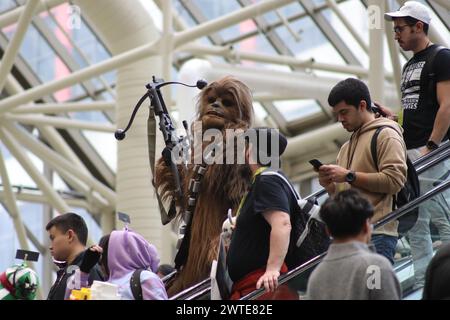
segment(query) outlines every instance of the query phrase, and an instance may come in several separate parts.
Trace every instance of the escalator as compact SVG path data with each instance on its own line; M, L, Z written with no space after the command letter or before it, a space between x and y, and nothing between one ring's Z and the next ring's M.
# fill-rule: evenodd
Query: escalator
M450 142L448 141L438 149L418 159L413 163L420 179L433 179L433 188L430 190L421 190L421 196L403 207L394 211L383 219L377 222L374 226L376 229L396 219L428 201L432 201L437 197L443 197L444 192L450 195L450 171L436 177L429 175L437 165L442 166L446 166L447 170L450 170ZM399 242L398 249L404 249L397 252L394 268L400 280L404 297L410 297L413 292L412 287L414 283L414 274L411 257L408 253L407 245L401 246L408 241L403 236ZM309 275L317 264L318 264L326 254L324 253L281 276L279 280L280 284L286 283L292 288L298 291L300 296L306 291L306 285ZM205 280L181 292L170 299L177 300L194 300L198 299L205 300L210 298L210 279ZM321 189L306 198L315 197L321 205L327 197L325 190ZM250 300L255 299L265 292L262 288L242 298L242 300ZM438 239L435 228L431 233L433 240ZM450 197L447 196L446 201L450 207Z

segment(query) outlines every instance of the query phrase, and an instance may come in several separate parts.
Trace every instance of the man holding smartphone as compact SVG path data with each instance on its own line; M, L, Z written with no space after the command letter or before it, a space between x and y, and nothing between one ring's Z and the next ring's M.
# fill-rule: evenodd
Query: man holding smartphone
M386 118L376 118L371 107L371 100L368 88L361 80L349 78L338 83L331 91L328 98L329 105L333 108L333 112L346 130L352 133L350 140L342 146L338 155L336 165L321 165L318 170L320 183L330 195L351 188L359 190L374 206L374 215L371 223L378 221L392 211L393 196L402 188L406 180L407 167L406 160L406 148L403 139L401 127L395 122ZM398 234L397 230L398 222L394 221L373 232L372 241L378 253L386 257L393 263ZM377 140L377 164L372 160L371 141L376 130L381 127L385 127L379 133Z
M440 144L450 138L450 49L432 43L428 35L428 30L431 25L432 21L429 9L421 3L416 1L408 1L397 11L385 13L385 19L393 22L394 36L402 50L411 51L414 55L403 67L401 83L401 110L397 117L404 130L404 136L409 158L413 161L439 147ZM415 288L419 288L424 286L426 268L433 256L433 242L430 229L430 221L437 228L441 243L450 243L449 203L447 199L450 195L450 190L434 197L420 206L417 222L408 235L414 264ZM420 187L422 193L432 189L434 180L444 176L450 169L445 163L441 163L421 174ZM389 108L379 106L387 115L393 118L397 116Z

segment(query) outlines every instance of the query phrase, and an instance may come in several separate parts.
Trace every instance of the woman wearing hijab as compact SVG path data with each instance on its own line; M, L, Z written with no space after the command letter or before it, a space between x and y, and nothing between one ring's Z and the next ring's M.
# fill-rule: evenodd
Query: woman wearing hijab
M116 284L119 288L119 293L123 300L135 300L136 291L131 289L131 278L137 275L136 270L142 270L139 275L139 279L135 282L140 289L138 299L147 300L167 300L167 294L163 283L156 273L160 260L155 247L147 242L142 236L130 230L125 229L121 231L114 231L109 235L102 238L99 245L102 247L103 251L100 263L105 273L109 276L108 283Z

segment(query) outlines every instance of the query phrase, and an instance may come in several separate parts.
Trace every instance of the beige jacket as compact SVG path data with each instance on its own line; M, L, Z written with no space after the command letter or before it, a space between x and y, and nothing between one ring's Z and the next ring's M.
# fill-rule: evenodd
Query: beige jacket
M378 221L392 211L392 207L393 195L397 193L404 185L407 173L406 154L406 147L403 139L401 127L394 121L384 118L378 118L365 124L359 129L353 133L350 139L342 147L338 155L337 160L338 165L356 172L360 172L369 173L369 179L367 185L363 188L353 188L357 189L370 200L374 207L374 216L371 223ZM396 132L390 128L384 128L380 133L377 140L378 172L373 161L370 148L372 136L377 128L384 125L388 125L396 129ZM397 230L398 222L394 221L381 228L374 231L374 234L384 234L397 236ZM335 190L341 191L353 187L347 183L336 183Z

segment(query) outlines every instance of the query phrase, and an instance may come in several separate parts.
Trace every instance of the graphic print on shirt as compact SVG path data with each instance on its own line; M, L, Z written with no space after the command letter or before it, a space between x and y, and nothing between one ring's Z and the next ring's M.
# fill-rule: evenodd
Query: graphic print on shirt
M403 73L401 83L402 101L402 105L405 110L416 110L418 105L420 90L420 80L421 74L425 61L421 61L407 65Z

